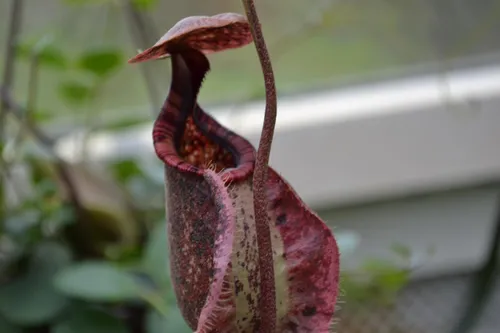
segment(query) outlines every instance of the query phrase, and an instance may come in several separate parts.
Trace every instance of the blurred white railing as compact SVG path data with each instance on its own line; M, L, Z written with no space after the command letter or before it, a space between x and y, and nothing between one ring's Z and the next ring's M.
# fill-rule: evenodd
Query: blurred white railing
M425 253L428 246L434 246L436 251L414 274L419 277L477 269L484 259L498 199L498 189L470 189L482 184L500 180L500 65L452 72L445 74L428 75L326 92L280 99L277 126L271 161L272 165L288 179L304 200L316 208L322 208L322 216L335 228L337 236L341 230L349 230L360 237L358 249L343 262L343 267L354 267L369 257L390 257L389 249L393 241L408 245L414 253ZM87 157L98 161L123 157L139 157L142 162L157 170L158 178L163 178L162 165L156 158L152 148L151 123L123 133L99 133L91 137ZM236 112L227 107L208 110L225 125L245 136L257 145L263 116L264 102L240 105ZM81 139L76 136L61 141L58 148L62 155L76 162L81 158ZM373 205L336 209L332 207L385 199L393 199ZM418 197L402 200L404 196L417 193L428 194L424 199ZM459 192L430 194L429 192L460 188Z
M500 141L500 65L423 76L300 96L281 98L271 162L294 186L309 203L319 206L379 199L444 188L465 186L500 178L500 157L497 146ZM128 156L136 156L157 165L152 147L151 123L120 134L101 132L92 136L88 145L87 157L98 160ZM248 138L257 145L265 104L258 102L239 106L237 111L224 107L207 110L225 125ZM61 141L58 146L59 153L76 162L81 158L80 137L74 136Z

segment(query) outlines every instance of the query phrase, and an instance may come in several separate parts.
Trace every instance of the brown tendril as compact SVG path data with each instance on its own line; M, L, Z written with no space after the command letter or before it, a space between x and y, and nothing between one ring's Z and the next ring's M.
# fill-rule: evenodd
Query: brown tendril
M274 75L267 47L263 35L259 18L253 0L242 0L261 65L265 81L266 103L264 121L256 158L253 182L253 189L255 218L259 255L260 281L260 293L259 304L261 324L260 333L274 333L276 325L276 302L273 253L269 226L268 203L266 188L268 165L274 132L277 113L277 100Z

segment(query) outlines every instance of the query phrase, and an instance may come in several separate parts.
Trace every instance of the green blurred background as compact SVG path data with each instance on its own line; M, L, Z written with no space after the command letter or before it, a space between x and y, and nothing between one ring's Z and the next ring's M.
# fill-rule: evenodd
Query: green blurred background
M134 159L115 161L105 165L94 165L90 162L73 165L54 154L55 139L82 129L93 130L123 131L152 120L168 90L170 77L169 61L160 61L138 66L127 65L125 61L139 50L151 45L181 18L192 15L209 15L229 11L243 12L239 1L217 0L206 1L126 0L17 0L21 12L17 41L12 47L14 58L9 57L13 1L0 0L0 60L2 75L3 110L1 144L2 177L0 239L0 333L35 332L68 333L189 332L176 307L169 280L164 216L162 179ZM500 0L327 0L256 0L274 66L280 96L343 87L396 77L448 69L458 66L467 58L485 59L500 48ZM205 105L237 104L264 97L262 76L254 48L249 47L210 56L212 69L201 91L200 102ZM411 254L404 244L392 245L396 263L371 259L356 272L343 272L343 281L348 307L358 303L388 306L395 295L408 281ZM339 236L339 241L346 252L354 246L351 238ZM8 80L8 68L13 70Z

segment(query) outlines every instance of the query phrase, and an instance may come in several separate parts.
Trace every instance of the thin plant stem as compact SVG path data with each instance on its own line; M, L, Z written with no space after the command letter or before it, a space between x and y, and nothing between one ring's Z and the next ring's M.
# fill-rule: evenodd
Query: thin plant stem
M11 5L10 20L5 51L4 72L2 80L2 85L8 89L11 89L14 77L14 68L17 39L18 41L22 20L22 14L24 2L23 0L12 0ZM8 108L7 104L2 101L0 103L0 142L3 142L4 138L6 108Z
M33 121L32 117L33 113L36 108L36 103L38 90L38 86L39 78L38 80L39 70L39 61L38 54L34 53L31 57L29 72L29 79L27 97L25 112L21 115L23 118L22 123L31 122ZM25 134L22 126L20 126L19 130L16 136L13 141L14 151L19 151L19 146L24 138ZM6 164L10 168L12 163Z
M149 27L141 14L134 5L132 1L128 0L124 5L126 18L132 23L128 25L130 34L137 48L141 48L145 45L149 45L151 42L151 30L155 28ZM152 108L152 113L155 117L160 107L159 102L159 96L156 87L156 82L149 67L146 65L140 66L140 67L149 96L150 101Z
M6 43L2 84L10 89L13 83L14 75L14 67L16 46L21 27L24 1L22 0L11 0L11 6L9 27L7 31L7 39ZM0 100L0 169L6 167L4 162L3 157L3 150L5 142L6 116L7 104ZM0 176L0 231L2 226L3 216L7 209L6 200L4 190L4 183L10 175L7 168L4 171Z
M263 333L274 333L276 325L276 301L273 253L269 226L268 205L268 199L266 193L266 186L268 170L268 165L277 115L277 100L274 75L269 55L253 0L242 0L249 23L264 77L266 96L266 103L263 127L256 158L253 182L253 188L255 219L259 254L260 284L260 291L259 304L261 325L259 331Z
M10 93L6 87L0 86L0 101L6 105L6 110L10 113L20 122L21 126L25 127L42 147L50 153L55 160L54 165L56 170L68 193L69 199L73 206L77 211L81 211L83 208L76 185L71 175L68 164L62 159L58 155L54 150L54 141L48 136L28 118L23 117L27 111L13 100Z

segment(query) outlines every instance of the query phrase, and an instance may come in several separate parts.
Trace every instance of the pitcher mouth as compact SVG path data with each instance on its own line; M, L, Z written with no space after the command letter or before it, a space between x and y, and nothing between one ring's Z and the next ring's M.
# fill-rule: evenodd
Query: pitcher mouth
M227 129L206 113L196 103L196 105L191 115L186 114L184 122L179 132L183 134L178 136L174 142L177 153L180 159L189 165L194 172L196 168L199 174L203 174L204 170L209 168L232 179L245 177L252 171L255 159L255 149L249 142L242 137Z
M155 123L153 133L155 150L159 158L167 165L182 171L202 176L205 169L209 168L221 174L228 180L232 181L245 178L253 172L255 157L255 149L247 140L224 127L213 118L202 110L196 101L202 82L209 69L208 59L202 53L195 50L190 50L181 54L172 55L173 76L170 91L160 114Z
M183 19L173 27L153 46L130 58L128 63L134 63L169 58L172 62L172 79L169 94L154 125L153 134L154 147L158 157L168 166L201 176L207 168L217 171L230 180L246 177L252 172L255 158L255 150L247 140L225 128L201 109L197 103L197 97L205 75L211 69L206 55L247 45L253 40L249 24L245 16L234 13L223 13L212 16L194 16Z

